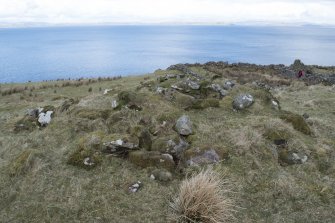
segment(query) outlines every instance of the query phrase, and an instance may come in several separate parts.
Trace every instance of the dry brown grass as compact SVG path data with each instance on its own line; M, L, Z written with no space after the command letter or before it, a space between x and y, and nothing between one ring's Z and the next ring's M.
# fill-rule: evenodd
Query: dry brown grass
M204 170L188 179L186 179L181 183L177 197L170 203L171 213L168 219L172 222L193 222L216 223L222 223L227 222L233 219L233 215L235 211L233 203L233 199L228 196L230 191L228 182L221 179L220 178L217 173L211 170Z

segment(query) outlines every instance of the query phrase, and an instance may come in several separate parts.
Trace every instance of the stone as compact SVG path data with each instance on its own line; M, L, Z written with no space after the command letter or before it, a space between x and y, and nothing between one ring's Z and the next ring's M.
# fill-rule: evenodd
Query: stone
M173 148L176 144L175 140L176 141L178 141L178 137L173 135L170 135L166 136L162 136L155 139L152 144L152 151L157 151L163 153L167 153L173 149Z
M137 150L139 149L138 145L134 143L128 142L123 141L122 139L117 139L119 140L108 142L103 144L105 148L104 151L111 154L118 156L123 155L127 155L130 151Z
M144 168L151 167L155 167L172 171L175 169L175 164L173 159L171 159L171 156L162 155L160 152L153 151L149 151L139 150L138 151L134 151L130 152L128 158L130 162L140 167Z
M39 109L37 108L33 109L28 109L26 112L27 115L33 118L37 118L39 114Z
M210 86L212 90L217 92L219 93L221 97L225 97L227 95L227 91L224 89L218 84L213 84Z
M198 82L189 80L185 83L187 83L187 86L193 90L199 90L200 88L200 84Z
M237 110L242 110L249 107L254 103L254 99L252 95L248 94L242 94L238 96L233 100L233 108Z
M155 170L151 173L150 178L156 180L160 181L165 182L171 181L173 178L172 173L164 169L157 169Z
M279 154L279 163L281 163L283 165L287 165L302 164L306 162L307 162L308 158L307 155L301 153L290 151L287 150L289 149L280 149Z
M85 164L83 165L89 166L93 166L95 164L91 158L90 157L86 157L88 158L85 158L83 162Z
M226 81L224 84L223 88L226 90L228 90L232 89L235 85L236 84L232 81Z
M105 95L109 93L109 92L113 90L114 89L105 89L103 94Z
M220 157L214 149L211 149L204 151L201 155L195 156L186 161L186 164L189 166L197 166L207 164L214 164L219 162L220 161Z
M166 89L167 88L165 88L158 86L156 89L156 93L159 94L164 94Z
M185 141L181 138L180 138L179 142L177 145L174 141L170 140L168 142L168 153L173 155L174 156L178 159L181 159L184 153L189 147L189 143Z
M128 189L129 192L134 193L138 192L139 189L143 186L142 182L138 181L134 183L129 186Z
M275 100L271 100L271 103L272 109L276 110L280 110L279 102L278 102Z
M175 127L176 131L181 135L186 136L191 135L193 133L192 128L192 122L190 120L189 116L185 115L182 115L177 121Z
M111 105L113 109L116 109L119 105L118 101L114 99L113 101L112 99Z
M39 114L39 116L38 120L39 124L43 127L47 126L51 121L51 116L53 113L53 111L48 111L45 113L43 112Z

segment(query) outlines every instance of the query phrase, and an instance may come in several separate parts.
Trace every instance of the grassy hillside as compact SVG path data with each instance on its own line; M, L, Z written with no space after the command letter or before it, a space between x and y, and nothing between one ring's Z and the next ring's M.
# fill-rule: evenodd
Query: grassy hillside
M301 79L284 74L289 69L294 72L295 67L287 68L272 66L231 65L219 63L173 66L167 70L159 70L152 74L126 78L60 81L20 84L0 84L0 222L167 222L169 203L174 196L181 181L190 174L210 166L224 179L230 182L232 191L229 195L238 207L235 216L235 222L334 222L335 204L335 88L329 82L325 83L322 75L332 72L334 68L310 67L309 75ZM105 143L120 139L140 146L133 151L117 156L107 149ZM45 127L40 127L36 118L27 115L27 110L35 108L54 111L50 124ZM193 134L188 136L180 136L175 129L175 122L183 115L187 115L192 122ZM235 98L245 92L254 97L254 103L246 109L234 110L232 104ZM153 180L149 177L156 170L172 173L172 179ZM177 143L185 142L189 145L183 152L169 151L169 142ZM137 193L129 193L129 186L139 180L144 184ZM223 86L230 80L236 85L221 92L210 86ZM204 158L205 151L213 151L220 161ZM166 154L172 155L174 161L165 160ZM92 161L92 165L84 164L86 157ZM316 76L322 81L310 81ZM111 89L105 94L104 89ZM118 106L111 106L116 102Z

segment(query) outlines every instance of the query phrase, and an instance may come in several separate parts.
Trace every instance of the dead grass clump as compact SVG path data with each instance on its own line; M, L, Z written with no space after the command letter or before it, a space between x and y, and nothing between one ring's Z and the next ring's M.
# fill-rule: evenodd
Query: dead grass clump
M32 168L34 161L36 157L37 152L31 149L29 149L22 152L10 163L9 168L9 175L12 176L17 176L23 174L24 174Z
M93 134L89 134L85 137L79 139L76 150L70 155L67 161L67 164L80 167L87 169L91 169L100 164L102 160L101 148L102 142L101 140L103 136L101 132L97 132Z
M282 112L282 113L280 116L281 119L286 121L287 122L291 123L294 129L303 133L307 135L311 135L312 133L311 129L310 128L304 119L301 115L295 114L291 112Z
M185 180L181 183L177 197L170 203L171 213L168 218L172 222L193 222L216 223L222 223L227 222L232 219L235 211L232 198L227 195L230 191L227 182L220 179L217 173L216 173L211 170L204 170L196 175L194 175L190 178Z

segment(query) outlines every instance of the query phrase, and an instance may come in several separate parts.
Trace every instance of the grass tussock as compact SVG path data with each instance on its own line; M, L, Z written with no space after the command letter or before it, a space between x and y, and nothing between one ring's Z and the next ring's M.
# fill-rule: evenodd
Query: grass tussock
M230 221L233 217L235 212L233 199L228 196L230 190L227 181L222 180L217 173L211 170L204 170L196 175L194 175L190 178L183 181L180 186L177 196L170 204L171 212L169 218L170 222L193 222L216 223L222 223Z

